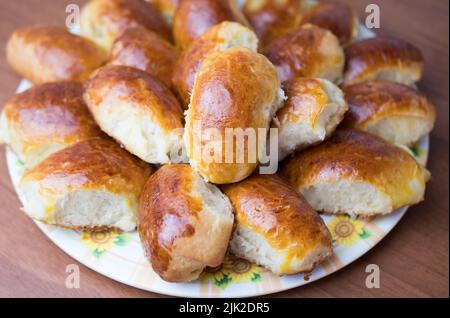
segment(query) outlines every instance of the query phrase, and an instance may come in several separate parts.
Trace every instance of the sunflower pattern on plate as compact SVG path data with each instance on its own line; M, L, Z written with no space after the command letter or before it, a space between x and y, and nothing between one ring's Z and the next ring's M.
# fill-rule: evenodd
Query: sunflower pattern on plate
M94 257L99 258L103 256L105 252L109 250L115 246L124 246L129 242L129 237L123 233L109 232L93 232L91 233L87 232L83 232L80 234L83 245L87 247Z
M200 277L200 281L210 282L222 289L226 288L231 283L246 283L251 282L256 283L262 281L262 268L244 259L229 254L220 266L212 268L206 268Z
M332 236L333 243L340 246L350 246L354 244L361 239L368 239L371 235L370 231L364 227L364 224L357 218L352 218L347 215L339 215L333 217L327 225L330 232Z

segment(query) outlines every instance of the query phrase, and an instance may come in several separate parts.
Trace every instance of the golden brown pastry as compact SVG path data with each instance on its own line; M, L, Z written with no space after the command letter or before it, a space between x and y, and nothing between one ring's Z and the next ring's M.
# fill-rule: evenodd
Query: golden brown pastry
M91 72L102 65L106 59L106 54L92 42L76 35L70 34L64 27L38 25L19 28L10 37L6 46L6 58L10 66L21 76L36 84L66 80L83 81L89 76Z
M131 67L110 65L97 70L85 84L84 99L100 128L109 135L119 141L126 149L146 162L158 164L172 162L182 162L184 153L183 136L183 114L182 109L177 99L167 87L147 73Z
M299 27L285 34L266 47L266 55L276 67L281 78L282 82L297 77L311 77L327 79L335 83L339 83L342 78L342 73L344 65L344 54L338 40L330 31L308 24Z
M276 39L287 32L299 26L301 19L301 13L304 9L306 1L300 0L247 0L244 5L243 12L264 46Z
M169 41L172 39L170 29L166 23L161 13L151 4L143 0L90 0L83 8L81 14L81 31L82 35L92 40L104 48L109 51L113 43L126 29L140 26L152 31Z
M191 165L208 181L219 184L238 182L250 175L257 166L265 149L265 144L253 146L247 138L234 141L227 138L226 129L243 129L242 134L249 128L258 138L259 128L268 129L274 113L279 109L284 98L284 94L280 87L280 81L275 68L264 56L242 47L238 47L208 55L199 70L194 86L191 101L186 117L186 127L184 136L187 152Z
M24 205L23 210L32 218L45 223L73 229L96 231L112 230L117 231L131 231L135 229L136 225L139 197L144 185L152 170L149 166L127 152L114 142L108 139L92 139L78 143L53 154L38 165L26 172L19 184L18 191Z
M254 175L241 182L225 186L224 190L234 208L236 221L236 227L230 245L230 250L233 254L268 268L277 275L286 275L312 271L317 265L333 254L331 236L325 224L321 218L310 206L287 182L277 175Z
M83 90L82 84L75 82L56 82L37 85L11 98L4 107L1 115L0 140L9 145L11 148L28 167L33 166L52 153L83 140L104 136L91 115L82 98Z
M238 23L225 21L211 28L199 37L193 41L186 51L182 54L175 67L173 75L172 81L184 103L187 108L194 84L195 76L203 61L207 55L213 52L223 51L229 48L239 46L246 47L256 52L258 47L258 38L250 29Z
M201 35L211 27L224 21L234 21L246 25L247 23L244 17L236 8L234 0L184 0L181 1L175 14L173 25L173 33L176 45L183 50L186 49L193 40Z
M417 90L405 85L389 81L369 81L348 86L344 90L346 99L350 108L342 124L343 127L360 129L379 136L393 143L409 146L413 144L423 137L430 133L433 128L436 118L436 113L434 105L422 94Z
M341 45L345 46L349 44L357 37L358 33L359 21L356 13L349 5L331 1L327 2L322 2L305 13L302 17L302 24L309 23L331 31L340 41Z
M283 159L288 155L320 142L326 139L334 132L337 125L341 122L348 107L341 90L335 85L329 81L324 79L302 78L298 77L288 81L283 86L287 99L283 106L277 113L272 126L278 129L279 151L279 160Z
M138 223L138 230L144 250L152 265L154 271L166 281L177 282L195 281L206 266L215 267L221 264L226 253L233 226L234 218L231 205L228 199L216 186L207 183L188 165L180 165L176 164L162 166L148 181L141 196Z
M346 63L344 77L344 85L349 85L358 83L369 80L388 80L410 85L420 80L422 76L424 66L423 57L420 51L412 45L402 40L376 37L359 41L352 44L345 49Z
M316 147L311 148L294 156L282 169L282 174L287 177L290 182L305 198L315 210L331 213L345 213L355 216L370 216L380 214L388 214L401 207L418 203L424 199L425 187L429 177L429 172L417 162L411 154L401 148L391 144L376 136L358 130L338 130L328 141Z
M171 85L171 78L174 66L178 57L178 53L174 46L169 42L155 33L139 26L138 28L130 28L123 32L121 36L114 42L109 59L109 63L113 65L121 65L133 67L145 71L162 82L169 88Z

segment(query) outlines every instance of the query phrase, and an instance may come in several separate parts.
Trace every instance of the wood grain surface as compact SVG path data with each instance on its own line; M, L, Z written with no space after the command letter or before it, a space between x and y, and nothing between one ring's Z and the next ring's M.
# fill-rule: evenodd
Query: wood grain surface
M364 22L366 4L377 3L381 10L381 29L377 30L379 35L397 37L412 42L422 50L426 59L426 74L419 87L436 104L438 111L438 122L431 136L431 149L429 167L433 175L427 190L426 201L410 209L396 228L377 246L357 261L336 273L309 285L274 295L278 297L449 297L449 156L449 88L449 2L445 0L345 0L357 10ZM14 191L8 175L3 149L0 151L0 297L162 297L155 294L136 289L111 280L81 265L81 289L69 289L65 287L65 265L76 262L57 247L20 211L20 204ZM66 0L1 0L0 6L0 106L12 95L21 79L7 66L4 56L4 47L8 37L13 30L21 26L39 23L64 25L66 16L65 8L68 3L82 4L86 1ZM378 264L381 270L381 289L366 289L365 284L366 275L365 269L368 264Z

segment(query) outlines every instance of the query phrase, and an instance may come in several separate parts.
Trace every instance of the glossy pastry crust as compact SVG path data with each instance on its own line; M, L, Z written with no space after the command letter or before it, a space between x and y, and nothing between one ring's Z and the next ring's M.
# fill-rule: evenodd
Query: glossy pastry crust
M38 85L12 97L4 107L2 115L2 132L3 138L27 165L32 165L43 159L46 155L83 140L104 136L83 101L83 85L77 82L56 82Z
M246 0L242 11L260 39L263 46L267 45L287 32L299 26L301 19L301 13L304 9L304 0Z
M280 124L283 124L289 122L306 121L310 122L314 125L316 125L319 116L328 100L327 92L323 89L323 85L319 79L307 78L303 78L299 77L289 81L283 85L286 94L288 98L283 107L277 113L277 118Z
M394 39L376 37L359 41L352 44L345 49L346 63L344 77L344 85L350 85L369 80L384 79L399 82L408 85L415 83L422 77L424 65L422 54L417 48L405 41Z
M370 184L389 197L391 201L393 210L406 205L418 203L423 200L425 184L429 178L429 172L417 162L411 154L401 148L391 144L378 137L361 131L344 129L336 131L331 139L316 147L307 150L296 155L283 166L281 172L297 190L316 184L336 182L340 180L345 180ZM348 211L340 211L345 214ZM418 192L422 195L417 196Z
M175 164L162 166L147 182L141 197L140 208L138 220L138 231L146 254L149 259L155 272L167 281L178 282L196 279L204 267L209 266L213 267L221 264L227 249L233 223L230 205L229 210L231 218L227 221L217 217L208 205L217 202L204 202L197 184L204 181L193 170L189 165Z
M65 80L84 81L91 73L91 72L102 65L106 59L106 54L96 45L92 42L79 36L71 34L64 27L52 26L36 25L21 28L15 31L8 40L6 47L6 58L11 67L21 76L36 84Z
M143 162L127 152L116 143L108 139L98 138L94 138L79 143L55 153L38 165L25 173L21 182L34 181L40 181L41 187L41 191L50 195L60 194L77 189L105 189L113 193L137 197L139 196L146 181L152 170L149 165Z
M172 40L170 29L166 23L161 13L151 4L143 0L91 0L83 8L81 14L81 31L82 35L94 41L108 51L111 47L113 43L126 29L140 26L152 31L170 41Z
M344 88L345 97L349 105L349 109L342 124L342 127L367 130L373 125L383 120L391 118L409 118L422 121L429 128L422 135L428 134L433 127L436 119L436 111L434 105L421 93L415 89L405 85L389 81L368 81L361 83L348 86Z
M222 51L231 47L241 45L249 48L255 51L257 50L258 42L257 36L248 28L238 23L226 21L212 27L199 37L195 39L187 49L181 55L175 66L173 74L172 81L185 105L188 106L194 83L195 77L201 65L208 54L219 51Z
M147 179L152 172L152 168L123 149L120 145L109 139L96 138L78 143L53 154L32 169L26 171L18 186L18 191L24 199L24 211L31 217L45 223L72 229L92 231L132 231L136 226L136 217L139 197Z
M182 139L184 123L183 111L178 101L169 88L146 72L127 66L110 65L97 70L85 84L84 100L102 130L117 140L130 152L145 161L154 164L160 164L172 162L185 162Z
M244 144L244 163L237 163L236 156L236 151L233 151L233 163L226 163L224 149L220 159L209 162L203 159L203 153L209 144L213 141L217 142L214 135L209 139L202 136L207 129L213 129L221 134L223 150L225 146L225 128L252 128L256 130L260 128L268 128L272 117L281 105L280 94L280 81L275 68L264 56L244 48L231 48L224 52L213 53L206 58L197 75L188 112L186 118L186 126L184 138L189 159L194 168L207 180L214 183L222 184L240 181L250 175L257 166L257 162L251 163L247 161L249 149L248 140ZM201 123L200 129L196 128L196 123Z
M145 253L151 259L152 269L164 278L168 279L176 277L168 277L164 273L168 270L172 258L171 253L174 246L178 239L192 237L195 233L195 228L190 224L193 218L198 218L198 215L203 208L203 204L198 197L191 196L190 193L193 186L194 176L189 166L179 165L166 165L156 172L147 182L141 197L140 208L138 222L138 230ZM169 222L164 220L171 218L170 227Z
M337 86L327 80L316 78L306 78L298 77L285 82L283 86L287 99L282 108L277 112L275 120L273 121L272 126L278 128L279 144L279 155L281 160L292 153L321 142L329 137L335 130L338 124L343 120L345 112L348 110L348 106L344 98L343 93Z
M114 42L109 59L109 63L113 65L122 65L136 68L145 71L159 80L164 83L167 87L171 87L171 80L173 69L178 57L178 53L176 49L172 44L153 32L141 27L128 29Z
M237 226L242 227L264 238L270 247L280 253L286 253L278 274L282 275L299 273L298 267L291 264L295 261L301 262L317 249L324 249L318 258L311 262L309 268L302 268L302 272L310 272L314 267L332 254L332 245L331 236L326 226L321 218L299 194L283 179L277 175L254 175L241 182L223 186L224 192L229 198L234 208Z
M266 55L276 67L281 78L282 82L297 77L315 77L324 78L336 83L341 81L344 64L344 54L337 38L329 31L310 24L305 24L285 34L281 37L271 43L265 50Z
M168 88L147 73L131 67L113 65L109 65L97 70L85 84L85 89L84 98L94 117L97 117L97 108L102 107L111 97L116 97L122 102L128 102L146 113L151 114L152 118L163 130L168 131L182 127L183 115L180 104ZM98 117L97 121L100 122L102 119Z
M247 25L247 22L243 15L238 11L233 0L182 0L179 5L174 18L173 27L173 33L176 45L183 50L187 48L193 40L201 35L210 28L219 23L225 21L232 21Z
M309 23L331 31L340 41L341 45L345 46L351 43L356 37L358 33L359 20L355 11L348 5L332 1L320 3L302 15L301 24Z

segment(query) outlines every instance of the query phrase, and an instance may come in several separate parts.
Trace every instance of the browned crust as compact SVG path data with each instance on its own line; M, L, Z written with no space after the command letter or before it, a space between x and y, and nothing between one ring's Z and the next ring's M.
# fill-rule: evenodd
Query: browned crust
M205 57L215 49L216 43L210 40L204 40L201 38L197 38L181 56L175 66L172 78L172 82L185 106L187 108L194 83L195 77ZM206 34L205 32L202 37Z
M139 26L138 28L130 28L123 32L121 36L116 40L112 47L109 59L109 63L115 65L122 65L136 68L146 72L163 82L167 87L171 87L171 78L174 66L178 57L178 53L173 45L155 33Z
M322 72L327 68L344 64L343 55L338 54L334 54L334 52L342 53L341 49L337 40L329 31L307 23L283 35L266 47L265 54L276 67L280 75L282 82L297 77L321 77ZM328 47L326 51L322 49Z
M18 29L11 36L6 46L6 58L11 67L20 75L36 84L65 80L69 80L82 81L87 78L92 71L102 65L106 58L105 53L92 42L84 38L71 34L64 27L37 25Z
M302 259L319 247L326 247L329 251L329 256L332 252L332 245L331 236L325 224L321 218L310 206L303 197L296 192L287 182L277 175L254 175L241 182L223 186L224 192L229 198L234 208L236 221L239 225L264 237L271 246L277 251L290 250L288 257Z
M105 189L112 193L121 194L126 196L139 197L145 183L152 170L150 166L127 152L116 143L108 139L102 139L99 138L83 141L55 153L51 155L45 160L33 168L25 172L22 182L40 182L40 188L42 192L47 192L51 195L63 193L76 189Z
M328 96L326 92L323 88L322 84L319 80L311 78L305 78L297 77L285 82L283 86L287 100L281 109L276 114L279 124L283 125L283 124L291 122L301 122L305 120L312 123L316 123L325 106L328 102Z
M119 99L122 101L128 101L134 105L151 114L154 121L164 130L169 131L183 127L183 114L181 106L176 98L170 90L157 80L145 72L131 67L115 65L108 65L96 71L85 84L85 90L84 97L87 104L92 113L96 116L96 108L102 106L105 98L113 94L115 98Z
M138 220L138 230L145 253L150 260L154 271L167 280L171 280L165 274L169 267L172 258L171 254L179 239L185 237L192 237L195 232L194 222L203 207L203 203L196 198L190 195L193 185L194 176L191 168L187 165L181 165L175 164L162 166L148 181L145 186L141 196Z
M223 34L230 26L230 22L222 22L209 29L204 33L193 41L185 51L181 55L175 66L172 78L172 83L176 88L186 107L188 106L191 94L194 84L195 77L206 56L211 53L218 50L220 46L225 44Z
M300 24L301 18L301 13L302 1L294 0L281 1L263 0L258 1L247 1L243 7L243 11L246 17L258 36L261 40L262 45L267 45L289 31L295 28ZM252 4L258 2L258 5Z
M339 39L340 43L344 46L348 45L354 38L357 34L358 23L358 19L355 11L348 5L331 1L332 2L326 2L320 3L307 12L302 17L302 24L310 23L331 31Z
M372 78L378 71L387 69L408 71L419 80L423 72L423 57L421 52L411 44L407 42L397 39L376 37L359 41L352 44L345 49L346 63L345 67L344 82L345 85L355 84Z
M241 13L237 10L233 1L231 0L183 0L179 5L174 18L173 27L173 31L175 42L180 49L186 49L193 40L203 34L207 29L223 21L235 21L247 25L247 22Z
M269 104L276 99L276 95L280 84L278 75L274 67L264 56L244 48L233 48L223 52L213 53L206 58L201 67L194 85L190 108L187 117L187 124L185 136L188 155L191 160L195 157L197 162L196 169L211 182L220 184L239 181L248 176L256 167L257 163L248 163L245 158L245 163L236 163L235 157L232 163L225 163L225 128L255 128L268 128L269 120L262 115L262 107ZM209 163L199 160L198 152L206 147L208 140L202 139L202 143L198 145L200 137L195 134L194 126L197 121L201 123L201 131L211 128L217 129L222 134L222 163L213 162ZM244 148L245 157L247 159L248 147L247 141Z
M19 141L25 155L34 149L39 148L56 143L68 146L77 142L95 137L101 137L103 134L91 115L82 98L83 90L82 84L75 82L57 82L38 85L32 87L24 92L16 95L9 100L5 106L3 111L7 119L9 129L14 136L14 141Z
M405 85L389 81L369 81L344 87L345 98L349 105L349 110L346 114L343 122L342 127L363 129L368 126L378 121L389 117L400 116L422 118L433 125L436 117L435 107L424 95L415 89Z
M172 38L170 30L162 15L152 4L142 0L94 0L86 4L93 7L93 16L89 18L91 23L105 27L103 31L112 36L112 40L114 40L122 34L126 29L140 26L152 31L153 31L167 40L171 41Z
M347 180L366 183L370 184L391 197L405 195L409 188L409 181L413 179L426 183L427 175L425 168L421 167L409 153L398 147L389 143L378 137L362 131L352 130L337 130L329 140L317 146L300 153L293 157L284 164L280 173L285 176L297 190L314 184L335 182L339 180Z

